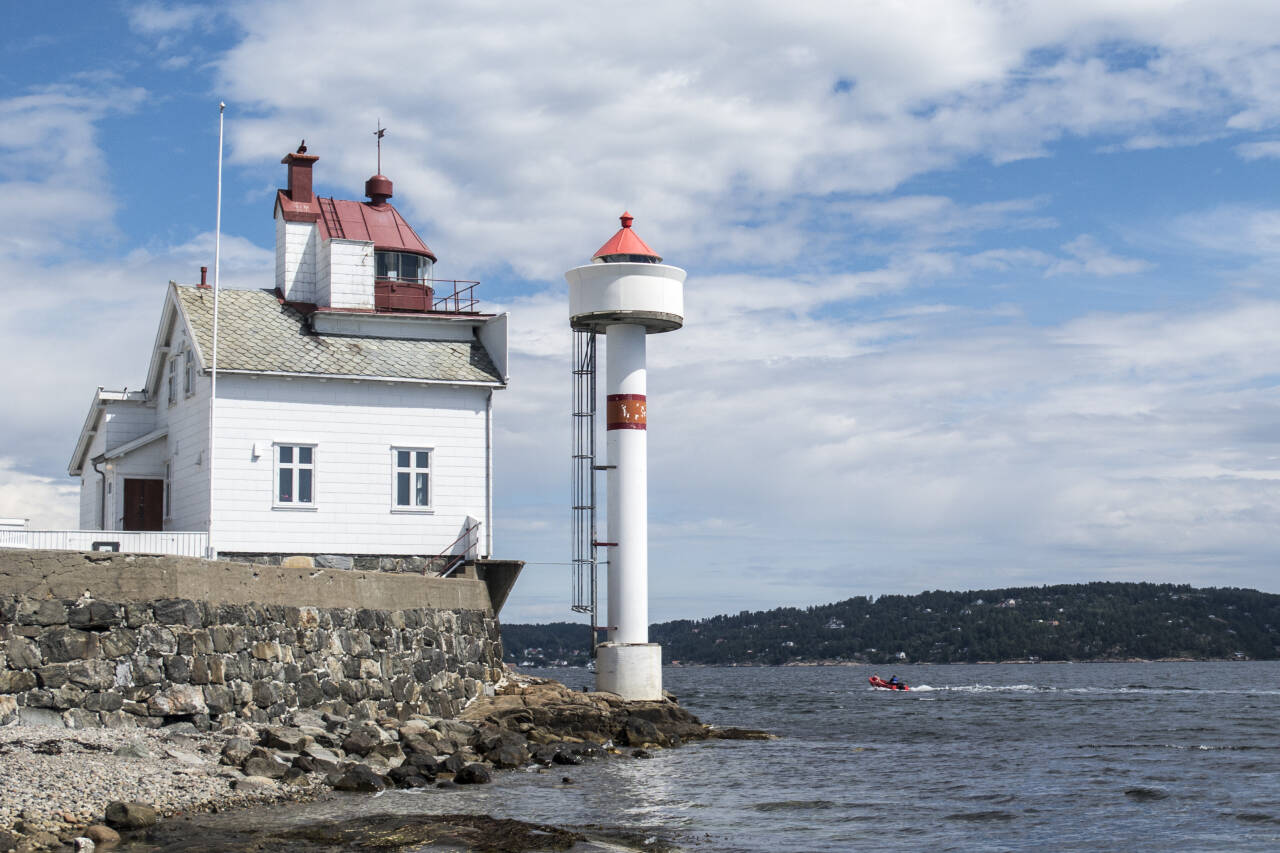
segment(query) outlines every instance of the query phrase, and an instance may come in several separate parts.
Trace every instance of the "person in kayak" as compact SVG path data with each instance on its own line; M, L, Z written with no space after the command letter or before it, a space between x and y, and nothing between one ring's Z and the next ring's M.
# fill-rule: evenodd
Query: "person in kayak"
M892 675L888 682L888 684L896 687L900 683L896 675Z

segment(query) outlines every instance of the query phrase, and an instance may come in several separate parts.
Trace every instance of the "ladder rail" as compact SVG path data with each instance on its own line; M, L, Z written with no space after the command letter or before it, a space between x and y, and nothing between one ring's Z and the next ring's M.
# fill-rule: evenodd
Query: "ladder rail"
M597 375L596 370L596 332L589 330L573 330L573 375L571 476L573 493L571 504L572 550L571 571L572 611L591 615L592 653L594 657L598 634L597 518L596 445Z

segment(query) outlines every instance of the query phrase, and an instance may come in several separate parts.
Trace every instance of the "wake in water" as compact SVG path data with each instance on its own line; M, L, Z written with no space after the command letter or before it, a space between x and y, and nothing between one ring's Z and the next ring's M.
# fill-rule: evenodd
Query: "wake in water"
M936 693L940 692L962 694L1000 693L1052 693L1106 695L1141 694L1156 695L1195 692L1214 695L1280 696L1280 689L1244 687L1205 687L1183 686L1152 687L1143 685L1135 685L1111 687L1099 686L1077 687L1060 687L1020 683L1003 685L981 684L932 686L925 684L911 687L909 693ZM869 692L891 692L869 688Z

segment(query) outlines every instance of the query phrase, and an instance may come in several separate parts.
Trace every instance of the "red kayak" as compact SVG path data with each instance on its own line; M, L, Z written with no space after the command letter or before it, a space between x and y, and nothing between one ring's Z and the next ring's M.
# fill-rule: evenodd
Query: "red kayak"
M881 689L906 691L910 689L907 684L900 682L895 684L884 680L876 675L872 675L867 679L872 687Z

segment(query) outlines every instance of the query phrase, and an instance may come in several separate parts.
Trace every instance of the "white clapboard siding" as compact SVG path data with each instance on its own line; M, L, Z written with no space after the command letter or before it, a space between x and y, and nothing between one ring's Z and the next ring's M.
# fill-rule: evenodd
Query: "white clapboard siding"
M370 242L336 239L328 240L320 255L327 256L327 270L330 304L333 308L373 309L375 272L374 263L374 244Z
M467 515L487 522L486 501L485 405L488 389L362 381L220 376L217 424L218 457L214 500L218 523L214 541L218 551L383 554L430 554L442 552L461 534ZM432 447L432 512L393 512L391 447ZM275 444L313 444L316 448L314 509L274 507Z
M277 216L276 223L276 238L278 247L282 247L283 251L277 251L276 284L279 291L290 301L314 303L316 299L317 269L317 259L319 238L317 224L307 222L289 222Z

